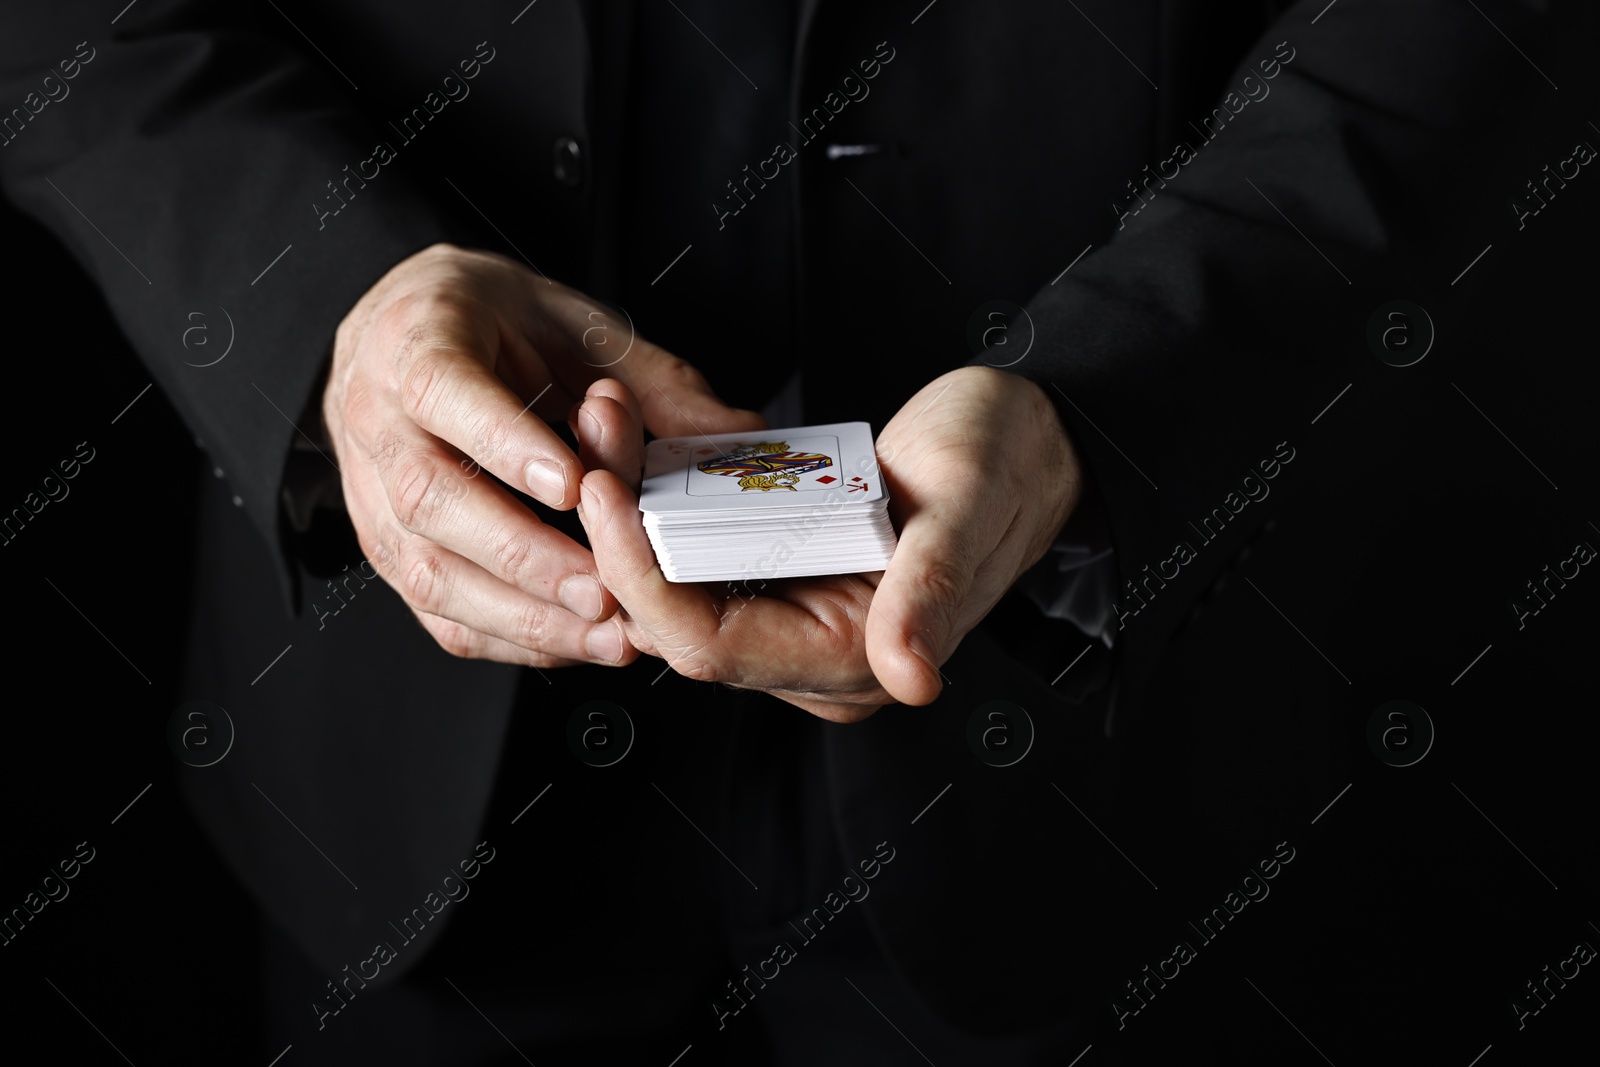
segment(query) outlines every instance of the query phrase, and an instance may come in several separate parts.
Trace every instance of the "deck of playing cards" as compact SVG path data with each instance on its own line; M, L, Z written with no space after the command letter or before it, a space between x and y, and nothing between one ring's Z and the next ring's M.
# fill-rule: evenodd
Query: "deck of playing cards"
M858 573L885 569L895 549L896 537L887 512L888 497L882 482L869 425L865 421L743 433L658 439L648 444L640 500L643 521L665 578L678 583Z

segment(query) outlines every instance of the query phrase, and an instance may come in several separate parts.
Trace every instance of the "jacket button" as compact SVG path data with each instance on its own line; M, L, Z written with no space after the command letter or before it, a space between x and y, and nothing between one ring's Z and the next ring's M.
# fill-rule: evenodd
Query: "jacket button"
M579 143L573 138L564 136L556 139L553 144L553 174L557 181L569 187L577 187L583 182L582 153Z

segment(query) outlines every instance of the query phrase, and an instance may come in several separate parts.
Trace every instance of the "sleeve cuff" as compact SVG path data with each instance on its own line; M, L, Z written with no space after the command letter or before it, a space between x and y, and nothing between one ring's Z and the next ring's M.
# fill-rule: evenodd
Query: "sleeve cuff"
M1100 641L1108 648L1113 646L1116 561L1104 504L1091 484L1045 556L1019 578L1015 585L1045 616L1070 622L1091 639Z

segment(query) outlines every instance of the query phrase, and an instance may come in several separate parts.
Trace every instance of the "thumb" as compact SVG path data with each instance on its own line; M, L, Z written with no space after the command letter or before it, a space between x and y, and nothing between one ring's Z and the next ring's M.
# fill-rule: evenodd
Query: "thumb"
M765 419L757 412L729 406L716 395L702 373L686 361L640 338L629 356L610 369L611 373L629 386L641 404L644 426L658 438L759 430L767 427Z
M931 703L941 693L945 680L938 669L954 645L961 609L972 589L975 563L970 561L970 538L963 538L955 526L931 510L922 510L906 522L892 559L873 596L866 627L866 643L869 665L881 685L898 701L911 706Z

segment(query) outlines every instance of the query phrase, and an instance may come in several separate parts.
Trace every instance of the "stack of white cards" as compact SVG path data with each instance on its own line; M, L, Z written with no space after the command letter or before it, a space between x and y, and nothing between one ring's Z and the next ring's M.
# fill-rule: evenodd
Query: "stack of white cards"
M672 582L704 582L855 573L885 569L895 549L896 536L887 513L888 497L880 476L870 426L865 421L746 433L658 439L648 444L640 503L643 521L665 577Z

